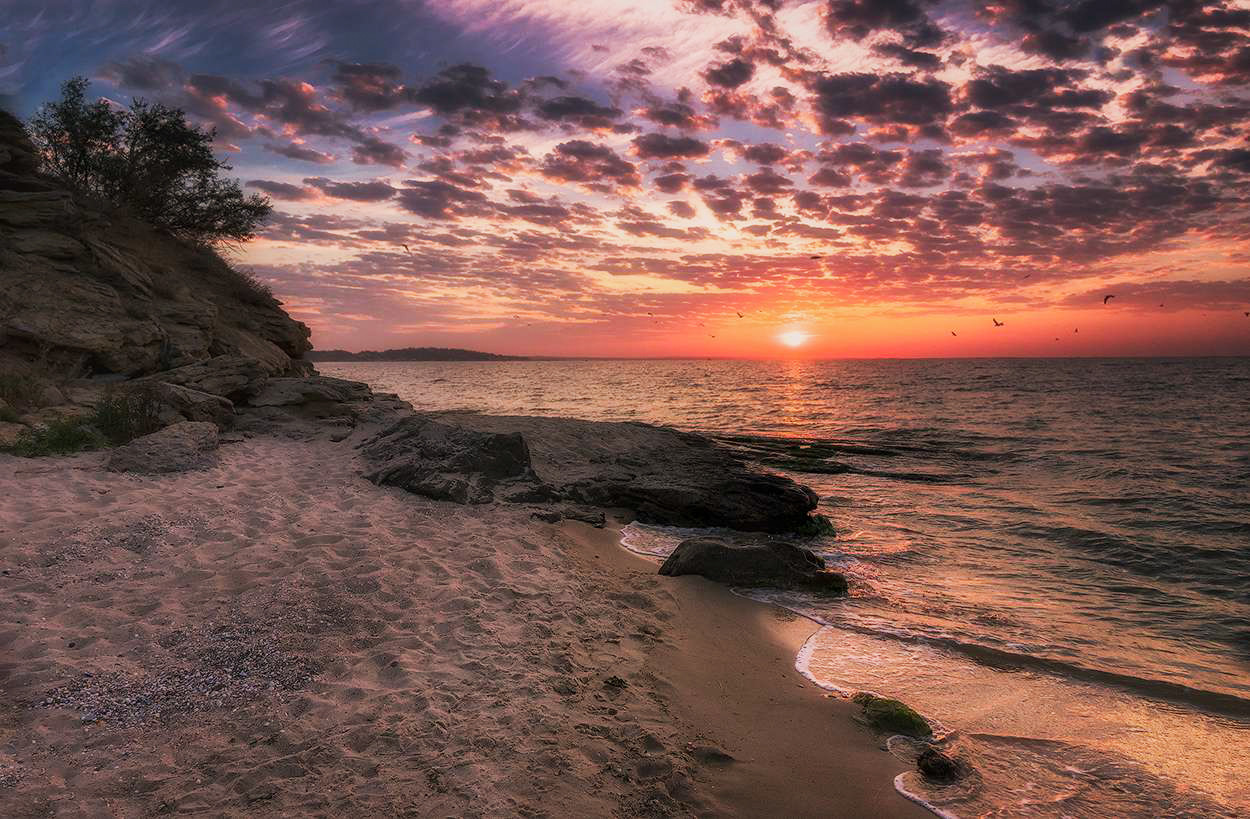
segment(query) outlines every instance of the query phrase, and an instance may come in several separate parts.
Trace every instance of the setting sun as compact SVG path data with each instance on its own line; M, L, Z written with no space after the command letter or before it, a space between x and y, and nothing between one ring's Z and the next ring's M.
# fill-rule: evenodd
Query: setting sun
M811 338L811 334L802 330L791 330L780 333L776 339L782 344L789 347L796 348L800 346Z

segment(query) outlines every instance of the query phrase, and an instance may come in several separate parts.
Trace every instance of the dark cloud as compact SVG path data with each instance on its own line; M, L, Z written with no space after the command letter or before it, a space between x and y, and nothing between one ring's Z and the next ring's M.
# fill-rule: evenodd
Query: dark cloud
M407 153L400 147L372 136L364 136L352 150L352 161L357 164L377 164L395 167L402 167L407 157Z
M464 189L440 180L409 180L398 192L397 200L400 207L416 215L431 219L448 220L469 216L489 216L493 211L486 195L478 191Z
M853 73L821 76L812 80L808 86L813 93L812 104L825 133L837 135L848 133L848 121L857 119L876 124L921 126L941 122L953 109L949 85L934 79L916 79L900 73L878 74Z
M828 0L825 16L826 24L833 37L861 40L880 31L890 31L901 35L906 45L917 48L930 48L940 44L946 35L930 18L924 8L933 4L922 0Z
M287 183L265 180L249 180L246 185L257 189L275 199L294 201L316 199L316 192L307 188Z
M519 130L526 125L519 115L525 99L519 90L509 89L506 83L492 78L490 72L482 66L465 63L444 69L412 93L413 101L431 107L437 114L474 127L489 127L499 130Z
M610 147L583 140L573 140L559 145L545 157L539 169L544 176L550 179L581 184L596 189L609 191L618 187L635 188L642 184L636 166L619 156Z
M538 116L544 120L568 123L583 128L592 129L610 127L624 114L619 108L601 105L590 99L578 96L562 96L540 102L535 109Z
M642 159L667 159L696 158L706 156L710 151L710 145L692 137L672 137L662 133L651 133L636 137L632 142L635 153Z
M302 145L292 144L265 144L265 149L288 158L320 164L327 164L335 161L333 156Z
M384 180L378 180L366 182L358 182L354 181L342 182L331 180L324 177L312 177L303 179L304 184L312 187L333 198L361 202L375 202L382 201L392 198L396 193L396 189Z
M746 83L753 77L755 69L752 63L739 57L708 69L703 75L709 84L725 88L733 89Z
M351 63L331 61L334 71L332 80L339 95L355 109L367 111L381 111L391 109L403 103L412 103L414 93L400 82L401 72L395 65L376 63Z

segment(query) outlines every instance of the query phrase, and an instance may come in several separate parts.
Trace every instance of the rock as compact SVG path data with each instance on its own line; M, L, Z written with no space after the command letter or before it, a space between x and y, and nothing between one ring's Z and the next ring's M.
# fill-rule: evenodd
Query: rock
M223 355L155 374L151 379L189 388L201 392L234 399L245 399L261 390L268 376L266 368L258 360L239 356L227 356Z
M213 423L220 429L225 429L231 426L235 412L233 403L225 397L174 384L159 382L151 382L156 398L162 404L161 421L171 424L181 420Z
M738 545L721 538L701 537L684 540L660 567L659 574L669 576L696 574L718 582L739 586L762 586L786 589L794 588L834 595L846 594L847 584L844 576L827 568L823 559L809 550L788 542L771 542L760 545Z
M28 428L22 424L9 422L0 422L0 449L10 449L16 444L18 437Z
M419 495L435 499L474 504L491 502L497 489L520 483L536 483L526 442L519 433L487 433L445 424L420 415L402 419L359 445L362 455L372 468L364 476L375 484L397 486Z
M305 378L280 377L268 379L258 393L248 400L249 406L293 406L319 402L343 403L368 400L372 393L368 385L364 383L325 376L314 376Z
M489 432L521 432L531 450L534 468L540 480L564 501L599 507L632 510L640 522L696 527L719 526L747 531L792 532L810 526L809 515L819 499L811 490L783 477L754 471L731 451L702 436L640 423L614 423L545 418L500 417L448 413L438 417L445 422Z
M880 697L867 692L859 692L852 697L852 701L862 707L865 720L875 729L885 732L905 735L918 738L928 738L932 736L932 730L929 724L921 715L901 701L895 699Z
M39 395L38 402L38 406L53 407L67 403L67 399L60 389L53 385L49 384L44 386Z
M107 468L112 471L146 474L158 474L188 471L207 467L213 462L212 454L219 444L216 424L205 422L181 422L151 434L136 439L112 451L107 462Z
M962 777L965 772L965 767L962 762L934 748L930 747L921 752L916 761L918 768L926 778L940 782L952 782Z

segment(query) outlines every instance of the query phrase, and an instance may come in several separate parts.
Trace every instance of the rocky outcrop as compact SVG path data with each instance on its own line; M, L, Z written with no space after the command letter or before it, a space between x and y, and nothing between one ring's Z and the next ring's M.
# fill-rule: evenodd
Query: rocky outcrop
M376 484L397 486L413 493L434 499L473 504L492 502L497 492L529 489L537 483L531 466L529 452L523 437L516 433L486 433L438 422L424 416L412 416L401 420L363 443L360 454L371 467L364 477Z
M961 760L932 747L924 749L918 756L916 761L917 767L926 778L939 783L948 783L958 780L967 774L967 765Z
M642 522L695 527L721 526L745 531L788 532L802 530L812 525L809 513L816 508L818 497L809 489L783 477L755 471L727 449L701 436L640 423L613 423L563 419L486 416L456 413L439 416L445 422L489 432L520 432L529 446L535 473L558 499L593 506L629 510Z
M235 412L234 403L225 397L170 383L156 382L151 386L161 408L160 418L164 423L171 424L182 420L213 423L220 429L227 429L232 425Z
M217 425L206 422L181 422L136 439L110 452L107 462L107 468L112 471L145 474L164 474L204 468L212 464L214 450L219 446Z
M308 372L300 357L310 349L308 328L286 315L279 302L210 250L186 244L120 212L92 206L36 172L35 154L18 121L0 110L0 368L20 369L38 361L41 374L55 377L118 375L133 377L186 368L224 357L250 360L252 371L264 377ZM227 397L241 389L233 384L220 391L180 380L173 382Z
M861 707L864 721L879 731L922 739L926 739L932 736L932 728L922 716L908 705L896 699L882 697L866 692L859 692L852 697L852 701Z
M297 406L319 403L343 403L366 400L372 395L368 384L325 376L313 376L305 378L272 378L265 381L260 391L249 400L249 405L254 407L275 406Z
M847 581L843 575L828 569L823 559L809 550L792 543L776 541L766 543L736 544L721 538L701 537L684 540L660 567L659 574L667 576L699 575L715 581L735 586L798 589L824 594L841 595L847 592Z

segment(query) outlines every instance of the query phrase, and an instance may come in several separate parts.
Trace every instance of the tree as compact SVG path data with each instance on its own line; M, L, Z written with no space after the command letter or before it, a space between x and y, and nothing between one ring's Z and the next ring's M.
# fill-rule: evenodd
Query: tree
M273 209L265 196L244 196L238 181L222 176L232 167L216 158L212 149L215 131L189 124L182 110L136 98L127 110L100 99L92 103L85 98L89 80L78 76L64 83L60 100L44 105L27 126L42 159L44 170L77 190L128 209L141 218L180 237L203 243L238 242L250 240Z

